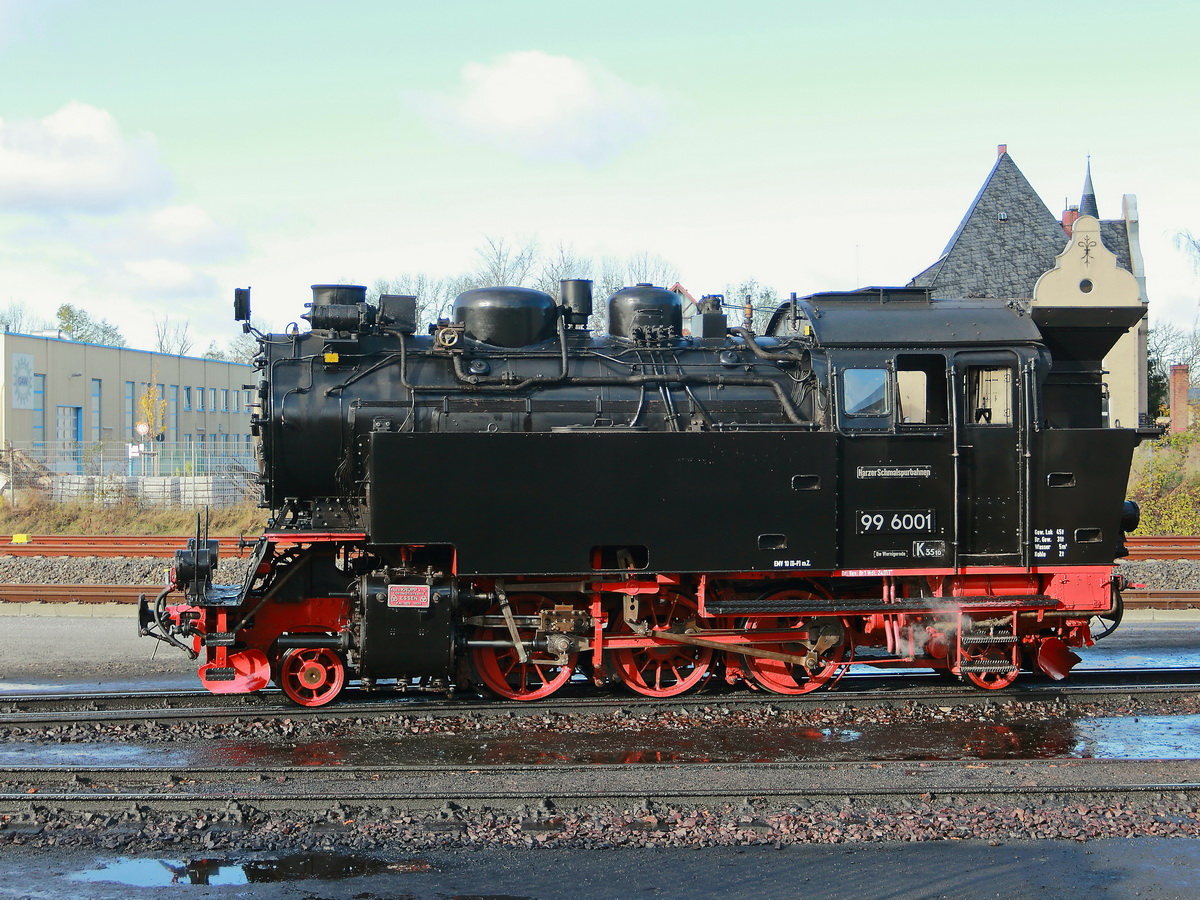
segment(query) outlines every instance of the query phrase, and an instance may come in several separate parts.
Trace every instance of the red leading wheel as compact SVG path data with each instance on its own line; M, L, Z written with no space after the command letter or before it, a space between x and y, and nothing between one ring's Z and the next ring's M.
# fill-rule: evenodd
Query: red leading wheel
M573 674L578 658L577 652L568 654L565 663L544 651L530 650L526 661L522 663L514 646L471 646L471 657L480 680L490 690L502 698L523 701L538 700L549 696L565 685ZM554 604L549 598L536 595L513 595L508 598L513 615L519 617L537 616L539 610L552 608ZM477 638L483 641L505 641L511 637L506 627L478 629ZM535 638L536 628L527 626L518 626L518 636L528 645ZM495 605L488 612L489 617L502 615L499 605Z
M743 665L754 682L762 688L775 693L793 695L808 693L836 680L848 664L847 649L849 643L845 626L840 619L829 617L806 618L794 617L756 617L749 620L746 626L748 630L795 630L797 639L771 643L755 643L753 647L805 658L803 663L795 663L761 657L745 655Z
M286 651L280 659L278 666L278 683L287 698L298 705L309 707L317 707L329 703L340 694L346 683L345 663L337 652L328 648L294 648Z
M713 655L712 648L673 643L641 648L621 648L612 651L612 662L621 681L634 692L653 697L670 697L682 694L701 686L707 678ZM645 622L655 632L682 630L688 622L694 622L698 614L697 604L689 598L677 595L642 599L639 608L639 620Z

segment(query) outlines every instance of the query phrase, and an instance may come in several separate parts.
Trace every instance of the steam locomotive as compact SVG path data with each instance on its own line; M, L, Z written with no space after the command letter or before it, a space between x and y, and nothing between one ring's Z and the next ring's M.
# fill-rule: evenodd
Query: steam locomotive
M831 686L851 665L934 669L988 690L1006 687L1025 669L1063 679L1080 657L1074 652L1120 621L1122 587L1112 568L1138 512L1123 496L1138 429L1105 427L1102 357L1143 312L1126 308L1045 308L995 299L938 300L918 288L873 288L789 298L775 309L762 334L730 324L718 296L705 298L686 331L679 295L642 283L607 298L607 334L590 331L591 282L562 281L560 297L514 286L477 289L458 296L451 315L418 334L416 297L387 294L368 304L363 286L316 285L305 315L311 330L266 335L249 328L249 289L235 291L235 317L259 339L256 432L261 438L262 504L273 512L242 585L216 585L217 544L200 534L176 554L171 587L139 608L139 630L202 658L200 681L216 693L257 691L273 681L292 702L313 707L333 701L352 678L365 689L479 686L503 698L537 701L582 678L669 698L717 679L786 695Z

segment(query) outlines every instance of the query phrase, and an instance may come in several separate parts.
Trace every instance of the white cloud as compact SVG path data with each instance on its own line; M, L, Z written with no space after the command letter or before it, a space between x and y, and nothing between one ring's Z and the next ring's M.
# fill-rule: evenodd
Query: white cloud
M12 262L28 271L47 271L63 276L59 289L83 294L92 301L103 297L108 306L138 309L138 303L182 313L182 307L209 302L221 292L210 267L241 258L247 250L243 234L218 223L207 211L193 204L171 204L172 180L150 135L127 140L109 112L74 101L41 120L10 123L0 120L0 239L13 250Z
M429 118L474 141L484 143L535 161L578 161L592 166L606 161L656 127L662 120L661 102L655 91L634 86L597 64L532 50L503 55L491 63L469 63L461 71L461 85L453 94L413 96L413 105Z
M54 223L47 227L64 239L90 249L99 255L130 260L150 260L164 257L180 263L206 264L226 261L241 256L246 250L245 240L240 233L219 224L203 209L194 205L176 205L141 213L131 213L118 217L78 219L62 224Z
M159 158L156 144L149 136L125 139L109 112L74 100L47 117L34 121L6 122L0 118L0 210L52 214L81 212L105 214L162 201L171 191L171 177Z
M167 259L152 259L125 263L121 287L134 296L150 299L190 298L210 296L216 292L216 285L211 277L196 271L190 266Z

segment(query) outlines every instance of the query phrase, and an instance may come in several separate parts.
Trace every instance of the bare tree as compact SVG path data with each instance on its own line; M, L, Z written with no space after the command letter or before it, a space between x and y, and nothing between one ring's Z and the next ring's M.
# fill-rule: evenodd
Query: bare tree
M577 254L571 245L561 243L546 256L540 255L535 241L513 244L504 238L488 237L476 251L479 263L473 270L440 279L421 273L406 273L396 277L376 279L366 296L369 302L377 302L381 294L400 294L416 296L418 300L418 322L431 321L448 316L455 298L464 291L481 287L502 286L534 287L557 297L561 280L583 278L593 280L594 312L590 325L593 330L604 330L606 320L606 299L621 288L640 283L649 283L667 287L677 280L677 269L663 258L643 252L625 258L605 257L597 261Z
M250 364L259 351L259 343L252 333L240 332L229 341L224 356L231 361ZM267 333L267 326L261 320L251 319L252 330L262 333Z
M594 282L594 296L604 299L613 293L633 283L627 275L627 267L624 261L613 257L603 257L595 269Z
M50 329L57 327L49 321L36 314L22 301L11 301L8 305L0 310L0 328L8 332L28 333Z
M517 246L512 246L502 237L486 237L484 245L476 249L480 264L472 274L474 281L478 282L477 286L526 286L533 274L538 255L536 243L530 242Z
M1192 384L1200 384L1200 328L1194 327L1188 329L1169 321L1153 322L1148 332L1148 343L1147 350L1148 364L1151 368L1150 377L1167 382L1171 365L1184 364L1189 366Z
M1184 230L1175 235L1175 246L1187 255L1192 265L1194 272L1200 275L1200 237L1196 237L1189 230Z
M192 348L193 342L189 334L189 325L187 321L172 324L169 315L160 322L156 317L153 319L155 330L156 351L161 353L176 355L184 355Z
M572 246L560 243L550 255L540 260L540 267L532 286L556 297L560 290L561 281L575 279L590 279L593 266L591 261L577 255Z
M207 359L225 361L229 361L228 353L220 348L214 338L210 343L205 351L201 355L202 358Z
M104 319L94 317L86 311L71 304L62 304L56 311L60 329L74 341L118 347L126 347L126 342L118 327Z
M630 256L625 263L626 275L628 279L628 284L649 284L666 287L678 281L678 271L676 267L661 256L651 254L645 251L640 251Z
M739 326L744 324L744 308L748 303L752 309L752 329L758 333L764 331L767 323L777 307L779 302L775 289L761 283L756 279L750 278L735 284L727 284L724 291L726 310L732 324L735 320Z
M454 299L460 291L457 278L437 278L424 273L405 273L395 278L377 278L369 289L367 295L368 302L377 303L380 296L384 294L395 294L413 296L417 298L417 323L435 322L438 318L447 316Z

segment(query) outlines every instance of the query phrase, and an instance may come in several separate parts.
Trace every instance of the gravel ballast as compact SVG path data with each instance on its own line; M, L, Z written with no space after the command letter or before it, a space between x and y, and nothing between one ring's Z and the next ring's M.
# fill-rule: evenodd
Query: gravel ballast
M1099 782L1083 794L1014 793L986 799L914 790L901 796L872 796L872 775L845 796L800 801L771 798L769 789L740 803L666 802L650 798L628 804L544 799L508 807L447 803L439 806L295 802L287 812L231 802L179 813L136 803L122 812L69 810L31 795L18 813L0 821L0 844L152 850L183 848L206 850L363 850L507 847L693 847L949 840L1069 839L1074 841L1133 836L1199 836L1200 796L1190 789L1105 794L1104 777L1093 762L1085 771ZM341 745L367 738L400 744L419 735L470 734L493 743L513 734L553 745L556 735L585 731L601 736L610 731L686 732L702 743L707 729L770 727L791 730L873 722L1061 720L1066 716L1137 715L1196 713L1196 696L1140 701L1129 697L1092 703L1010 701L988 705L865 707L833 706L792 710L716 704L691 711L671 709L566 715L471 714L438 716L391 714L350 719L245 719L224 723L87 723L52 729L9 727L0 732L0 740L54 744L116 740L131 744L227 742L237 748L250 739L287 744ZM1060 765L1051 760L1002 763L963 760L962 767L973 770L1000 765L1013 766L1017 784L1037 785L1040 765ZM306 775L291 774L278 787L280 797L319 790L321 767Z
M153 585L162 584L173 563L171 559L159 557L32 557L0 555L0 584L16 584ZM248 558L220 558L214 580L218 583L237 584L242 582L248 567Z
M737 805L669 805L650 802L629 806L591 805L560 808L548 799L533 807L475 809L450 803L426 812L398 811L389 806L333 805L318 810L268 811L231 801L221 808L164 814L137 803L120 814L69 811L31 801L26 812L0 822L0 846L85 847L146 852L166 850L311 851L365 851L512 847L545 848L685 847L979 840L988 841L1063 839L1081 841L1119 837L1197 837L1200 831L1195 794L1163 792L1117 800L1098 794L1041 800L1019 797L997 804L925 795L889 802L847 797L837 802L820 801L777 808L756 797Z

